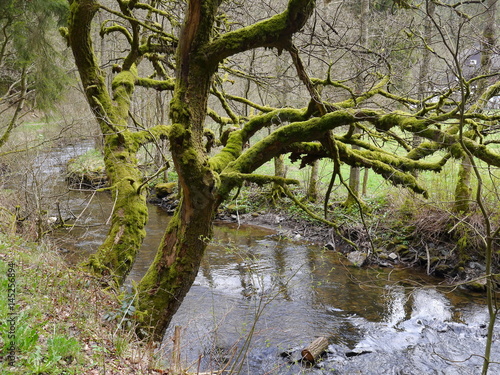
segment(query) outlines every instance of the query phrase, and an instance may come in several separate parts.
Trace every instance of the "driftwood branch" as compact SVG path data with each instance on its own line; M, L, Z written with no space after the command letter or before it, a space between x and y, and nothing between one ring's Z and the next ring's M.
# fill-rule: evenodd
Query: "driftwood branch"
M327 337L319 337L313 341L309 346L302 350L301 354L303 359L309 362L313 363L319 359L323 355L327 349L329 344Z

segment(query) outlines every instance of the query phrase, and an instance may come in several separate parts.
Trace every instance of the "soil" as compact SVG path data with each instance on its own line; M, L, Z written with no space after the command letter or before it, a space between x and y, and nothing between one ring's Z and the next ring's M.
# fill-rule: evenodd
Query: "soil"
M327 226L321 223L303 220L297 218L280 211L271 210L266 212L256 213L249 213L237 215L223 212L216 216L216 220L227 222L238 222L242 224L255 225L275 230L277 236L289 238L295 240L307 241L309 243L321 246L330 246L334 241L334 233L333 228Z

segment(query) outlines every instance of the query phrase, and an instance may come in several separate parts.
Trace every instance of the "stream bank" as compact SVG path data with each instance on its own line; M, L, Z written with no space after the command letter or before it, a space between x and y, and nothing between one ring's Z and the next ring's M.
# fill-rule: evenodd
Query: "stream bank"
M219 211L216 217L217 222L243 224L260 226L276 231L276 236L304 242L343 254L349 262L360 267L369 266L414 268L443 279L448 283L462 286L476 292L485 292L485 279L481 279L485 273L483 244L478 234L481 230L477 223L481 221L480 215L470 215L463 219L451 216L449 212L435 207L429 207L424 211L411 213L393 208L379 207L370 216L369 229L365 228L357 218L358 214L350 212L344 215L348 220L339 221L338 230L316 220L305 217L306 213L291 212L289 207L273 208L261 203L254 204L254 209L250 211L243 202L240 209L234 204L225 205ZM154 188L148 201L162 208L171 215L178 202L175 191L170 191L169 194L158 197ZM498 261L494 265L498 271ZM170 183L172 188L176 183Z
M393 260L382 267L375 263L357 267L326 247L332 240L332 232L330 228L272 211L245 214L222 211L215 226L215 236L207 251L194 284L175 317L160 349L165 358L170 358L172 330L177 325L182 327L182 357L184 366L206 371L223 367L228 363L242 374L416 374L479 374L484 343L484 328L487 318L483 295L452 287L418 269L410 269ZM70 191L65 193L60 205L65 215L79 218L73 228L57 230L52 237L71 262L78 262L94 251L107 233L106 223L114 203L109 194L89 191ZM140 279L150 265L169 219L168 213L160 207L151 205L146 239L129 278L130 283ZM321 363L308 368L281 355L299 349L319 336L326 336L329 340L328 352ZM350 225L353 238L363 232ZM500 359L500 351L495 347L493 361ZM335 237L335 246L342 245Z

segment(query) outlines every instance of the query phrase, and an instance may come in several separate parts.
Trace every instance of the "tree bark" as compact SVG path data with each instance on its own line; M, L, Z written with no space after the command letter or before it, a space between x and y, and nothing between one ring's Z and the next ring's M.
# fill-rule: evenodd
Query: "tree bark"
M281 178L286 178L286 167L284 161L284 155L280 155L274 158L275 176ZM283 194L283 190L280 184L274 182L271 189L271 196L273 204L276 205L276 202L281 199L281 197Z
M316 202L318 198L318 179L319 161L314 161L310 169L311 171L311 175L310 175L306 197L310 202Z
M467 214L469 212L471 200L472 189L470 185L471 183L472 167L470 159L468 156L464 156L461 161L459 169L458 178L456 185L454 202L453 211L459 213Z

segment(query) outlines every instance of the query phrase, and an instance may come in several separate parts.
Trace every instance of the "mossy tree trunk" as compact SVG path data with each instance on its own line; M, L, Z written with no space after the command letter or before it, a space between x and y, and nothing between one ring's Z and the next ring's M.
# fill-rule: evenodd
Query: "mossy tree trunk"
M177 61L180 68L177 74L175 93L171 103L170 115L173 123L170 138L172 156L178 175L182 194L181 203L170 222L159 250L151 266L137 287L139 295L137 306L142 325L143 333L152 332L154 337L159 340L195 279L207 242L212 237L212 221L215 210L220 202L218 198L218 176L208 165L202 141L204 120L206 115L208 95L213 75L218 62L206 62L202 51L208 42L218 3L216 0L203 3L199 1L190 1L188 7L177 53Z
M141 144L141 138L129 132L127 119L130 106L130 99L133 93L136 68L134 63L124 64L123 70L113 80L113 96L109 95L105 82L105 78L99 66L93 49L91 35L91 23L99 7L98 3L93 0L72 1L70 22L68 28L67 39L72 50L88 102L100 126L103 137L105 165L114 203L110 227L107 237L96 253L89 258L83 265L91 269L97 274L106 278L105 282L116 285L121 284L129 272L145 235L144 228L148 217L144 191L140 189L142 178L138 168L136 154Z
M464 156L461 161L459 169L458 178L456 185L455 192L453 211L460 213L467 214L470 209L471 198L472 191L471 184L472 166L470 158L468 156Z
M234 183L230 178L222 188L218 173L208 161L202 142L204 121L207 114L207 101L213 77L218 65L223 59L236 53L262 46L277 46L288 41L292 34L304 24L313 9L313 1L290 0L287 11L259 24L250 26L245 30L238 30L214 41L210 40L213 30L215 17L220 1L210 1L192 0L188 5L176 55L178 68L174 96L170 105L170 116L173 124L169 137L173 161L177 170L182 193L181 203L169 225L159 250L152 264L137 287L138 294L137 311L140 323L140 334L150 335L157 340L161 339L172 318L195 280L204 251L212 235L212 222L216 210ZM234 143L227 147L235 147L240 153L245 142L240 138ZM222 161L222 166L227 165L231 159Z

